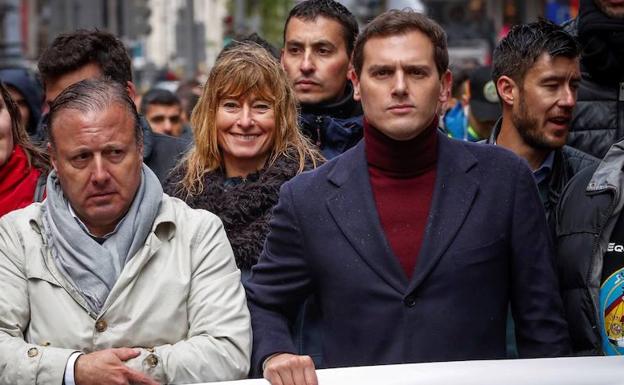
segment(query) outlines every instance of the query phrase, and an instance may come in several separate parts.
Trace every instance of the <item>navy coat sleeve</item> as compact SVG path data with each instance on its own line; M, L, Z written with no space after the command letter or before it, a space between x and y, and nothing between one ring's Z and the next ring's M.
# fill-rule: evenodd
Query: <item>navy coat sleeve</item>
M278 352L297 353L290 331L290 326L293 322L301 305L311 292L311 277L304 258L304 239L301 233L288 182L282 186L278 204L274 209L269 232L265 246L257 264L253 267L251 278L247 285L248 304L251 312L253 333L252 373L261 374L263 361L270 355Z

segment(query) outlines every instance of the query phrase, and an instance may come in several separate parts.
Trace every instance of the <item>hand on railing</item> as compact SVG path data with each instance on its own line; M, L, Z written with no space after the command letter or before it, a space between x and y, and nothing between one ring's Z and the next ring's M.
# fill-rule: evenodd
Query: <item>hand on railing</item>
M282 353L269 358L266 362L263 374L264 378L268 380L273 385L318 385L318 382L313 361L310 356L302 356L286 353Z

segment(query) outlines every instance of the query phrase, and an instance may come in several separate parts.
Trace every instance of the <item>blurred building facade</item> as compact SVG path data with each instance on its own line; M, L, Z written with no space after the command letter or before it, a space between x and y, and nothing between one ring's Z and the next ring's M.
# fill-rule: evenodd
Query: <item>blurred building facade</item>
M167 69L177 77L186 78L207 70L224 44L233 38L256 31L277 46L281 45L283 23L290 8L300 0L0 0L0 66L20 64L33 67L42 50L60 33L82 28L97 28L110 31L120 37L128 45L139 81L149 79L163 69ZM512 24L534 20L539 16L545 16L556 22L561 22L576 15L579 0L339 0L352 10L362 25L385 9L410 7L425 12L443 25L447 32L453 60L461 60L466 57L477 56L478 61L487 62L489 52L498 39L503 36Z
M81 28L106 30L120 37L128 47L139 82L156 73L158 69L167 68L181 78L193 76L199 71L205 71L207 63L213 62L223 43L223 25L218 21L227 15L227 0L0 0L0 66L12 66L17 65L34 67L37 59L46 46L59 34Z

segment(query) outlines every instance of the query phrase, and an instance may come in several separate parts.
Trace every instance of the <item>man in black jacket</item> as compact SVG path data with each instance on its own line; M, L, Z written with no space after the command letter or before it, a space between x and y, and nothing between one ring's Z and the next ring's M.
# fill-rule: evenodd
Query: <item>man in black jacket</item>
M549 222L562 190L571 177L583 168L595 164L596 158L565 145L573 110L576 103L576 92L580 81L579 58L579 47L575 39L560 27L545 20L514 27L495 49L493 57L493 77L502 105L503 116L496 124L487 143L495 144L506 148L525 159L533 172Z
M578 93L578 102L572 121L568 144L599 158L604 156L612 144L624 138L624 66L624 2L612 0L580 0L579 17L566 23L564 27L568 32L577 37L582 46L581 65L582 79Z
M624 354L624 251L624 223L622 218L624 179L624 141L620 141L624 133L624 2L610 0L581 0L579 16L564 27L577 34L583 46L581 65L583 78L579 92L579 105L573 121L570 143L604 158L597 167L587 168L572 179L564 191L556 210L556 230L557 264L566 316L569 326L574 354L619 355Z
M623 194L624 188L624 140L613 145L597 167L586 168L573 178L564 191L556 210L556 229L557 267L566 317L569 327L573 352L577 355L624 355L624 295L624 218L621 214L624 204Z
M290 12L285 24L284 35L284 46L281 53L281 63L293 85L296 96L301 106L301 127L305 135L318 146L327 159L335 157L354 145L362 138L361 105L353 99L353 87L348 78L350 63L350 58L358 31L357 22L349 10L337 2L324 0L307 0L296 5Z
M126 87L131 98L136 99L136 87L132 81L131 62L125 47L122 42L110 33L99 31L78 30L74 32L58 35L49 47L42 54L38 63L38 68L42 78L45 91L45 97L44 112L47 112L52 101L68 86L84 79L104 77L119 83ZM177 160L189 145L190 141L154 133L145 119L141 118L141 125L143 129L143 161L157 176L161 182L175 165Z

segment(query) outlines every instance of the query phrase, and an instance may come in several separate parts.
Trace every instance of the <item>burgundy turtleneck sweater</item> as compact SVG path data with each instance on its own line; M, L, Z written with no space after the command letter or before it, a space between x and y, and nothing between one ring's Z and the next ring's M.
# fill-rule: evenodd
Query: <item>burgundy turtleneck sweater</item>
M437 116L430 126L418 136L408 141L397 141L386 136L364 121L364 133L366 154L373 194L381 224L389 244L404 270L408 279L411 279L422 243L430 209L435 181L438 150L437 145Z

